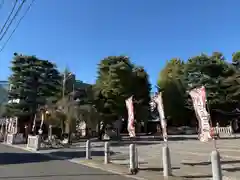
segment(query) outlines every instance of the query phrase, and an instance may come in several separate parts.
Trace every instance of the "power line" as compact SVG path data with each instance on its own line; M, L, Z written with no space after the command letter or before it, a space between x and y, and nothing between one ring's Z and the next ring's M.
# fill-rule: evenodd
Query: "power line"
M35 1L36 0L32 0L32 1L26 10L23 15L19 20L16 26L13 30L9 37L8 38L3 45L0 50L1 53L5 47L10 40L13 35L17 29L21 22L27 14L29 10L30 10L33 5Z
M10 27L14 20L15 19L22 8L24 4L26 1L27 0L23 0L22 3L21 3L13 17L5 30L2 35L0 39L0 43L1 41L4 37Z
M7 20L5 22L0 31L0 35L2 33L4 29L11 17L14 11L17 4L18 0L15 0L14 6L13 7L9 15L8 16ZM2 2L1 7L3 6L4 0L3 0L3 4Z

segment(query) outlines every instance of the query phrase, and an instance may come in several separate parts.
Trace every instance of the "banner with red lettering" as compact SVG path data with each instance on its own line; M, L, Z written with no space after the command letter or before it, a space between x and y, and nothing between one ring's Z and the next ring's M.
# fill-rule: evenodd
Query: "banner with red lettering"
M128 112L128 129L129 135L130 137L134 137L136 136L135 132L134 117L134 111L133 100L133 96L131 96L131 97L125 100L126 105Z
M193 89L189 93L191 97L193 102L193 106L199 123L199 128L200 132L199 137L200 141L205 142L212 138L210 133L211 128L209 123L210 119L210 115L207 111L206 106L206 93L205 88L203 85L202 87Z
M155 101L156 101L159 114L160 118L161 125L162 129L163 137L164 141L167 141L167 124L164 112L164 110L162 98L162 93L160 92L155 99Z

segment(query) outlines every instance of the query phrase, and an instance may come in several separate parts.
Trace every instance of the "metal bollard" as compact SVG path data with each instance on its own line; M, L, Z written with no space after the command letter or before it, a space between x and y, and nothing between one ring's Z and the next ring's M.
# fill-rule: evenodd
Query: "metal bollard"
M91 144L90 140L87 140L86 143L86 159L91 159Z
M136 146L135 147L135 167L138 171L139 167L138 156L138 150Z
M130 144L129 149L130 160L129 163L130 161L130 165L129 172L132 174L136 174L137 173L136 162L136 156L135 152L136 154L135 144Z
M171 163L170 152L168 146L164 146L162 149L162 153L163 165L163 176L166 177L171 176L172 174Z
M105 154L104 159L104 163L107 164L110 162L110 151L109 142L105 142L105 147L104 145L105 149L104 150Z
M212 171L212 176L213 178L211 179L216 180L222 180L222 172L220 159L220 155L218 151L217 150L213 150L215 151L212 151L211 155Z
M48 138L49 141L52 141L52 125L49 125Z

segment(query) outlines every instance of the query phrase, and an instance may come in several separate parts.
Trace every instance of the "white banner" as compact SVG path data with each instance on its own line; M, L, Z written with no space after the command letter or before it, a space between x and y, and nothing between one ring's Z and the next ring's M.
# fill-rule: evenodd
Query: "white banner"
M131 97L125 100L127 109L128 111L128 129L129 135L130 137L134 137L136 136L135 132L134 117L134 113L133 100L133 96L131 96Z
M199 137L200 141L205 142L211 139L210 130L211 130L209 122L210 118L210 116L206 109L206 93L205 88L203 85L202 87L193 89L189 93L191 97L193 102L193 106L199 123L199 128L200 132Z
M162 130L163 136L164 141L167 141L167 124L166 119L164 114L164 110L162 98L162 93L160 92L157 96L155 100L156 101L159 114L161 123Z

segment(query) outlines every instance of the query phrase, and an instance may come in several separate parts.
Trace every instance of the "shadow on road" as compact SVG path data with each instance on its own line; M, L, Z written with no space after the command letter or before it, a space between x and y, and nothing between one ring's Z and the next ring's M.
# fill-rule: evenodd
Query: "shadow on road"
M163 138L161 136L157 136L151 135L153 136L147 136L137 137L133 139L127 138L123 138L124 141L134 141L138 142L145 141L162 141L163 143ZM168 140L171 141L175 141L190 140L198 140L198 137L196 136L190 136L182 135L184 136L179 135L177 136L168 136Z
M209 161L205 162L197 162L196 163L194 162L189 163L191 162L183 162L180 164L191 166L206 166L211 164L211 162ZM240 160L234 160L230 161L221 161L221 163L222 165L227 164L235 164L240 163Z
M235 172L240 171L240 167L233 167L231 168L222 168L222 170L229 172Z
M67 159L80 158L85 158L86 156L86 152L84 151L59 151L50 153L52 155L62 157ZM91 156L104 156L104 151L91 151ZM110 156L111 155L117 154L114 152L110 152Z
M155 171L159 172L163 171L163 168L155 168L151 167L153 168L139 168L139 170L144 171ZM172 167L173 171L174 170L180 169L180 167Z
M189 136L190 137L186 136L181 136L183 137L179 136L177 137L168 137L168 140L171 141L177 141L190 140L198 140L198 138L197 137L193 137Z
M210 175L192 175L183 176L181 177L191 179L196 178L212 178L212 175L208 174Z
M147 145L151 145L160 143L155 141L156 142L150 142L144 141L146 142L131 140L133 141L124 141L112 142L111 141L110 146L114 147L123 146L129 146L129 145L134 143L138 146L140 146L143 145L141 146Z
M44 162L52 160L56 160L56 159L44 156L40 154L30 153L0 153L0 165L16 164L33 163L40 162Z
M39 178L44 178L57 177L55 178L60 177L73 177L77 176L75 177L82 176L107 176L105 175L110 176L115 176L115 175L110 173L98 174L80 173L82 174L78 173L80 174L54 174L44 175L28 176L0 176L0 179L20 179L25 178L23 179Z

